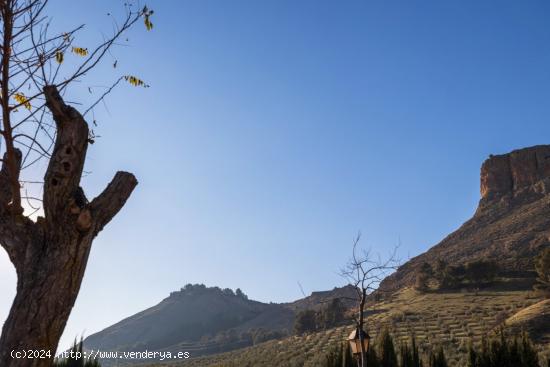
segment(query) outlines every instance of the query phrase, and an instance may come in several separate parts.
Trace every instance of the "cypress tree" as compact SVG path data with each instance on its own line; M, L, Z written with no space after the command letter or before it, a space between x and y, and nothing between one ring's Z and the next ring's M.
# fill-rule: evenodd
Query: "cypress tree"
M411 346L412 352L412 366L415 367L422 367L422 362L420 356L419 350L414 336L412 338L412 348Z
M407 343L402 343L401 347L400 348L400 353L401 367L414 367L413 353L412 353L411 349Z
M488 341L484 336L481 343L481 352L479 356L478 357L478 367L492 367L491 365L490 352L489 343Z
M478 360L479 357L478 356L473 345L472 341L470 341L468 348L468 367L479 367Z
M442 347L440 347L438 351L437 358L438 363L438 367L448 367L447 361Z
M440 346L436 352L434 353L432 352L430 356L430 367L448 367L448 366L444 352L442 347Z
M539 365L538 356L526 332L522 333L521 346L521 367L538 367Z
M84 358L83 347L83 343L82 339L78 344L75 339L75 341L70 351L71 353L69 357L61 360L57 360L53 362L53 367L101 367L99 362L95 359L88 359ZM76 358L79 354L82 358Z
M522 334L521 339L517 337L510 340L506 339L503 331L501 331L500 338L496 338L489 341L485 338L482 339L480 352L478 352L473 346L471 342L468 349L468 367L539 367L539 362L538 355L531 341L526 333Z
M351 353L350 347L345 342L342 346L344 349L342 365L344 367L356 367L356 364L354 358Z
M387 329L384 329L381 334L380 339L380 362L383 367L398 367L397 357L394 346L393 339L389 333Z
M512 366L521 366L521 355L520 348L517 337L515 337L513 341L510 343L509 348L509 365Z
M490 344L490 366L508 367L506 355L506 343L501 343L499 340L493 339Z
M375 349L376 348L369 348L369 350L367 354L367 366L370 367L383 367L383 365L381 365L376 352Z
M430 352L429 361L429 367L437 367L437 363L435 354L432 352Z
M331 349L325 356L325 367L339 367L341 366L342 358L342 346L341 344L333 347Z

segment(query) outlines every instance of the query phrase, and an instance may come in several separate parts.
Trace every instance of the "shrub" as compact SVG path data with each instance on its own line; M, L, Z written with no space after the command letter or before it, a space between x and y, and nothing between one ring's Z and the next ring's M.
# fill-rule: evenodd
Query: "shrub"
M314 310L303 310L298 313L295 320L294 325L294 332L299 335L304 333L316 331L317 329L316 321L318 316Z
M537 274L537 282L538 282L535 286L535 290L547 297L550 296L550 247L545 249L536 257L535 262L535 267Z
M420 267L417 272L416 274L415 289L419 290L420 291L427 291L429 288L429 281L433 275L434 273L432 268L431 265L426 262L424 262Z

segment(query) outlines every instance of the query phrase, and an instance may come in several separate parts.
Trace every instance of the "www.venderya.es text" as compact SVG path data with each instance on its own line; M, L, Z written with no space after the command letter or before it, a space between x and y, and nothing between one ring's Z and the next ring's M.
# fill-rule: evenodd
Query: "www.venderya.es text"
M92 350L80 352L71 350L59 354L57 358L82 359L150 359L163 361L167 360L186 359L190 358L190 353L181 351L172 353L172 352L167 351L108 351Z

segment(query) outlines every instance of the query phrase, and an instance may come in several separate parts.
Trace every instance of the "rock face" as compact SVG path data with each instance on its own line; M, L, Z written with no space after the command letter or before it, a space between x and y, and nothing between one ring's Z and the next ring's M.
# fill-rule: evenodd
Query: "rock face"
M550 178L550 145L541 145L513 151L510 153L502 155L492 156L484 162L481 168L481 186L480 188L482 200L486 202L508 194L514 194L525 188L533 186L539 182L544 180Z
M528 274L534 270L533 259L544 247L550 246L550 145L541 145L513 151L507 154L491 156L482 165L480 178L481 198L474 216L428 251L408 261L382 283L383 287L394 289L413 284L416 271L423 262L433 265L440 259L455 265L481 259L497 261L502 269L509 274Z

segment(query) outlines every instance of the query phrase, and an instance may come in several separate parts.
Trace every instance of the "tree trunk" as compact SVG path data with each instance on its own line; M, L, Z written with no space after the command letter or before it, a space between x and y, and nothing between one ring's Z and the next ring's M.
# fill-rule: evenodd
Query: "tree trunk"
M360 343L360 348L361 354L360 352L361 367L366 367L366 352L367 352L364 347L363 326L364 328L364 310L366 299L366 289L364 288L363 287L362 291L360 303L359 327Z
M56 352L58 343L78 294L87 263L93 239L123 206L137 184L135 177L130 173L118 172L104 191L89 203L79 185L84 165L88 141L88 127L82 116L73 108L64 103L55 87L48 86L44 88L47 105L53 115L57 129L56 142L45 176L43 204L45 217L39 217L35 222L9 209L14 192L3 184L9 180L10 171L3 166L0 174L0 243L6 250L18 273L17 292L8 317L3 326L0 342L0 367L46 367L51 365ZM27 354L26 358L14 358L16 352ZM48 354L53 358L43 358Z

